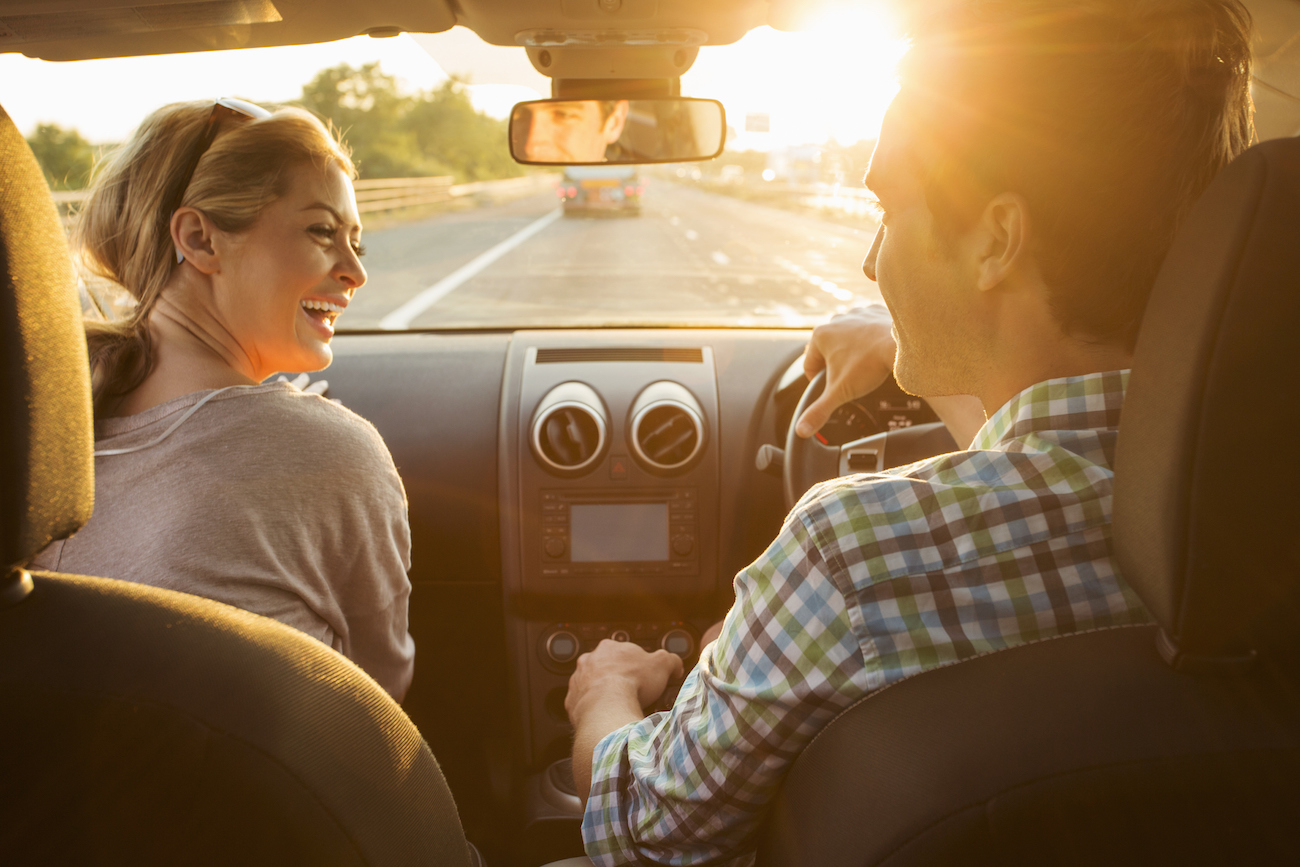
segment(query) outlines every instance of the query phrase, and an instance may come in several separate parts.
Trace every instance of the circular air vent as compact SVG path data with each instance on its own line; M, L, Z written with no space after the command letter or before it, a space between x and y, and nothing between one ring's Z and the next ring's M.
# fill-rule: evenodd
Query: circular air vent
M690 467L702 453L705 445L706 433L701 412L693 396L681 386L674 383L656 383L645 391L635 404L630 427L631 447L638 461L645 467L653 472L664 474L680 472Z
M568 383L555 389L539 405L531 427L531 444L535 457L551 472L562 475L577 475L588 471L604 456L608 443L608 426L598 397L590 388L578 383Z

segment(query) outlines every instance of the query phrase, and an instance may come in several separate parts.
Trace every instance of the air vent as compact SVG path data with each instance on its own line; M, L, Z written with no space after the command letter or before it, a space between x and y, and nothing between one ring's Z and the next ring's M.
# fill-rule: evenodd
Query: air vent
M693 466L703 452L707 436L701 408L692 394L678 383L659 382L647 387L633 404L629 429L631 448L638 462L646 469L659 475L669 475L683 472Z
M553 389L539 405L531 427L531 445L535 457L548 471L558 475L580 475L592 469L604 455L608 444L608 422L598 396L590 387L580 383L566 383Z
M547 348L537 349L536 364L591 362L660 362L703 363L703 350L699 348L667 347L592 347L588 348Z

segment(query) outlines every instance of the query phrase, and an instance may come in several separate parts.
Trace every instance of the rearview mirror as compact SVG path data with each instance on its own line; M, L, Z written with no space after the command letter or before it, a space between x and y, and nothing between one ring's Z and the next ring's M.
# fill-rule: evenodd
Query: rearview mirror
M722 103L709 99L663 98L656 99L574 100L552 99L519 103L512 110L509 133L511 154L519 163L543 165L629 164L707 160L720 154L725 143L725 114Z

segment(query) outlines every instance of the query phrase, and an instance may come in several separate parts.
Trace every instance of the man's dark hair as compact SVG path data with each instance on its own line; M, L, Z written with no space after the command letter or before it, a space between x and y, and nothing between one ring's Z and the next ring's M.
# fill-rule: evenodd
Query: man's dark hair
M976 0L958 4L913 30L914 45L903 62L898 106L912 129L917 163L941 236L973 222L992 195L1012 191L1027 200L1035 240L1033 255L1052 293L1052 310L1066 332L1081 338L1133 343L1151 286L1179 225L1208 182L1253 140L1252 104L1249 96L1251 19L1239 0Z

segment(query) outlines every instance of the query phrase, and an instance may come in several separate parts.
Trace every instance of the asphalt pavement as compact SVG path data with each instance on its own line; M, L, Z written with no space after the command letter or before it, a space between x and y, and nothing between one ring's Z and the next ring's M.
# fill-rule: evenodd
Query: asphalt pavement
M808 327L826 319L832 312L880 299L874 284L859 269L874 232L869 226L858 228L749 202L648 176L641 216L563 216L554 192L450 213L365 232L367 281L339 323L340 330L384 328L495 328L606 325L704 325Z

